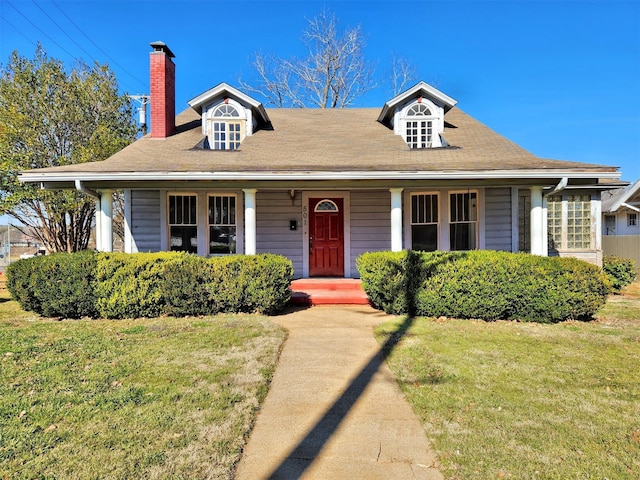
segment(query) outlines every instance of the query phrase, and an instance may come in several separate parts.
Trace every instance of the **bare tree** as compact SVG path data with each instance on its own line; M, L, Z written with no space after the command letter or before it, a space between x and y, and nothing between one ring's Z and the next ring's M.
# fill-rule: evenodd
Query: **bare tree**
M278 107L290 106L295 107L315 106L321 108L341 108L352 104L355 99L375 87L374 76L374 65L365 59L364 50L365 43L363 34L359 26L342 32L338 29L338 22L334 14L324 12L308 21L308 28L303 34L303 41L309 54L303 59L283 59L275 57L266 58L258 53L253 64L260 79L259 86L254 86L241 82L241 88L263 95L269 102Z
M273 105L278 108L282 108L287 106L304 107L304 104L299 104L296 100L298 96L292 89L293 83L291 80L291 71L286 65L284 60L271 56L266 57L260 53L257 53L252 64L260 78L258 86L254 86L241 81L240 84L243 89L259 94L266 98L268 103Z
M391 83L392 93L395 96L402 92L409 86L417 80L416 68L410 63L408 59L393 54L392 59L391 66L388 78Z
M60 192L41 191L37 197L25 197L9 214L20 223L13 226L26 235L34 239L49 251L61 251L72 252L87 249L89 240L89 235L94 217L95 209L93 202L87 200L83 194L74 191Z

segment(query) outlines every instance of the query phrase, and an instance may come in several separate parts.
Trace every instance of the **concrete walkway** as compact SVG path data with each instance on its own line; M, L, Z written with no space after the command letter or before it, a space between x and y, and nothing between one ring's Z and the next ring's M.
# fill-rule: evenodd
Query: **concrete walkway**
M435 466L435 457L430 448L424 430L403 396L372 334L373 327L385 320L387 316L367 306L318 306L274 317L274 321L289 331L269 392L234 477L238 480L280 479L368 479L415 479L434 480L443 478Z

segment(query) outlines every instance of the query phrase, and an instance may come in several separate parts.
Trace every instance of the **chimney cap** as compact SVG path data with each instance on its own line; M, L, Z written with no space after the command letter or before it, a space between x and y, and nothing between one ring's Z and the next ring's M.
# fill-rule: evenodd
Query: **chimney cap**
M169 58L174 58L175 56L168 46L163 42L161 41L150 42L150 46L153 47L153 48L155 52L162 52L169 56Z

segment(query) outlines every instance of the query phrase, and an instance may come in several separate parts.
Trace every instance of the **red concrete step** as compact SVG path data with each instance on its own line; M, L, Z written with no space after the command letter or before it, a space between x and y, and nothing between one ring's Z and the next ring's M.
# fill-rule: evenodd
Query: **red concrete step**
M368 299L361 287L361 281L357 279L331 278L315 278L311 279L304 279L294 280L291 285L292 294L291 299L291 304L302 305L358 304L359 305L368 304Z

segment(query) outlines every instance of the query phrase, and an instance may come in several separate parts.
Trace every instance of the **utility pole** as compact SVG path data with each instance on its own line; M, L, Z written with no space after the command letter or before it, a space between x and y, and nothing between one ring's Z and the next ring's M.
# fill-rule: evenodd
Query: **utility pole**
M138 102L139 103L138 110L138 115L139 115L138 119L142 129L143 135L147 135L147 122L146 107L149 103L150 97L149 95L144 94L142 95L129 95L129 98Z

